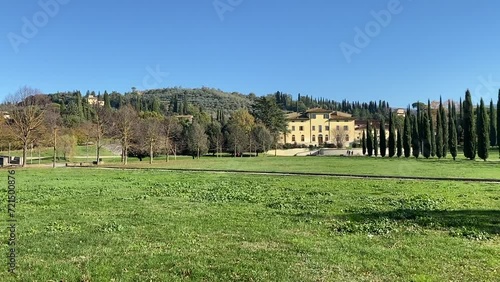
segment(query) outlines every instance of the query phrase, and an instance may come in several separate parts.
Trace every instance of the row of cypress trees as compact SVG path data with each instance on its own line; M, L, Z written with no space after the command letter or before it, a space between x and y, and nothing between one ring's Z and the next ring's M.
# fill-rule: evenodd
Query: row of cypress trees
M488 111L482 98L479 105L474 108L470 91L466 90L464 102L460 101L459 106L460 110L458 116L455 103L449 103L446 111L440 98L439 107L436 113L436 122L434 122L429 99L426 111L418 106L416 113L412 113L408 107L402 128L396 129L393 112L389 116L389 136L386 138L385 121L380 119L379 130L380 137L377 137L377 128L373 128L371 123L367 121L367 127L362 136L363 154L378 156L380 145L380 156L385 157L388 150L388 157L404 157L409 158L412 154L416 159L421 155L426 158L434 157L441 158L446 158L449 153L455 161L458 153L459 140L463 140L463 151L466 158L473 160L477 157L486 160L489 156L489 150L491 146L500 145L500 131L496 129L500 121L500 90L498 96L498 100L496 110L492 100Z

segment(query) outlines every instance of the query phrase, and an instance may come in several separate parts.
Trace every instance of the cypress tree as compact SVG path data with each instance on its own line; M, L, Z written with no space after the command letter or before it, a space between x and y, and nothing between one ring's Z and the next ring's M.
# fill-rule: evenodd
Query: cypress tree
M111 108L110 99L109 95L105 89L104 95L103 93L104 106L108 109L110 109Z
M437 112L437 116L436 121L437 119L436 134L436 156L439 158L443 157L443 143L444 145L443 138L443 129L441 123L441 112L439 109Z
M389 136L388 143L389 157L391 158L395 155L396 143L396 136L394 120L394 116L392 111L390 109L389 118Z
M477 113L477 155L485 161L488 157L488 150L490 146L490 132L489 134L490 126L488 120L488 114L484 105L483 97L481 100Z
M430 99L428 99L428 105L427 112L429 125L430 135L431 157L432 156L433 158L436 154L436 139L435 134L434 121L432 115Z
M412 120L413 125L412 126L412 136L411 140L412 144L412 155L416 158L418 158L420 154L420 147L421 141L420 143L419 129L418 124L419 126L419 120L418 116L412 116L411 120Z
M399 127L397 130L397 157L400 158L403 154L403 146L402 133Z
M462 106L463 108L463 112L462 116L463 120L463 129L464 149L463 147L465 157L471 160L474 160L476 155L476 144L475 139L476 135L474 130L475 124L473 110L473 106L470 92L471 91L467 90L465 95L465 99Z
M374 154L377 158L378 155L379 143L377 135L377 131L376 127L372 130L374 130L373 140Z
M403 137L403 142L404 154L406 158L409 158L411 154L412 135L411 120L410 110L408 106L407 112L405 116L404 122Z
M448 151L448 138L449 140L448 133L448 127L447 116L445 110L443 106L441 96L440 98L440 108L439 108L441 120L442 139L442 158L446 158Z
M81 93L82 92L78 91L76 92L77 108L78 116L83 119L84 117L83 107L83 103Z
M372 132L371 125L369 121L367 121L367 141L366 139L367 147L367 152L369 157L371 157L373 154L373 137Z
M362 139L362 151L363 155L366 155L367 148L366 147L366 139L365 130L363 130Z
M382 117L380 124L380 154L383 158L384 157L386 156L387 148L387 143L385 125L385 121Z
M481 97L480 104L478 111L477 134L477 142L478 156L485 161L487 160L488 156L488 151L490 142L489 137L489 126L488 115L486 111L483 99Z
M424 127L423 134L424 132L423 141L424 139L423 150L423 156L428 159L431 155L432 146L431 143L431 131L429 118L426 113L424 113L422 119L422 123Z
M458 148L458 135L456 121L456 111L454 103L453 105L450 112L449 110L449 140L450 138L449 145L450 153L452 156L454 161L456 159Z
M491 99L490 101L489 114L490 130L489 128L490 134L489 138L490 140L490 146L496 146L497 142L497 133L496 114L495 112L493 100Z
M500 129L498 128L500 125L500 91L499 89L497 104L497 109L496 107L497 115L496 114L497 122L497 144L499 151L499 158L500 156Z

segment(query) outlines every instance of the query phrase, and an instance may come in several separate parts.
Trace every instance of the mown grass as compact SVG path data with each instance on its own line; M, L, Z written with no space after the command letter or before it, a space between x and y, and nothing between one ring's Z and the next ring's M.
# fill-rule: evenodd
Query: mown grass
M45 169L17 170L18 274L14 277L6 273L7 265L0 275L0 281L109 281L113 278L120 281L359 281L497 281L500 277L500 194L498 185L482 183L428 182L323 178L168 172L141 170L133 171L80 169ZM3 250L7 253L7 242L4 238Z
M190 158L180 158L176 161L166 163L164 159L155 159L153 165L149 165L149 158L139 162L131 158L129 167L147 168L152 167L163 168L196 169L237 170L257 171L280 172L333 173L369 175L414 176L449 177L490 178L500 178L500 162L491 161L487 162L480 161L441 159L403 159L393 158L345 157L260 157L254 158L237 158L225 157L221 158L209 157L204 157L198 160Z

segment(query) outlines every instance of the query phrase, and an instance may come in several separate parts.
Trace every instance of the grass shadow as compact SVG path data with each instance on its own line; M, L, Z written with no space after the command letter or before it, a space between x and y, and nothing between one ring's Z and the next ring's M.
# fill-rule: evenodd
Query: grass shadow
M422 227L431 229L444 230L449 230L460 229L471 230L484 233L491 235L500 235L500 210L426 210L404 209L395 209L395 210L384 212L369 212L353 213L343 216L345 220L362 224L364 223L375 222L383 220L387 220L399 223L408 223Z

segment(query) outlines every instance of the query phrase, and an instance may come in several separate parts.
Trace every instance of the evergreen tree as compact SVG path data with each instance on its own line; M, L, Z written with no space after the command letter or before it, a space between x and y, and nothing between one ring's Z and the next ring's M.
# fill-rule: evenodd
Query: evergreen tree
M429 118L426 113L424 113L422 119L422 123L424 127L423 133L424 131L423 141L424 139L423 148L423 155L427 160L431 155L432 146L431 143L431 131L430 122Z
M449 111L449 144L450 154L452 155L453 159L454 160L455 160L457 155L458 149L458 134L456 122L456 111L454 103L452 107Z
M418 158L420 154L420 143L421 145L419 133L420 132L419 127L419 117L417 116L412 116L411 120L412 120L413 125L412 126L412 136L411 140L412 144L412 155L416 158Z
M497 126L496 122L497 122L496 118L496 114L493 101L491 98L489 110L489 114L490 130L489 128L490 134L490 138L489 136L490 142L490 146L496 146L497 142Z
M430 99L428 99L428 103L427 112L429 125L430 135L431 157L432 156L433 158L436 154L436 141L434 124L431 107Z
M483 99L481 98L479 107L478 112L477 133L477 137L478 141L477 142L478 156L485 161L488 157L489 153L488 153L490 142L489 137L489 123L488 116Z
M496 107L497 115L496 114L497 121L497 144L499 151L499 157L500 155L500 121L500 91L499 89L497 104L497 109Z
M362 151L363 155L366 155L367 148L366 145L366 139L365 130L363 130L362 137Z
M400 129L398 127L397 132L397 157L400 158L403 154L403 146L402 133Z
M393 110L390 110L389 117L389 136L388 143L389 157L391 158L395 155L396 151L396 134L394 120L394 115L392 111Z
M468 89L466 92L465 99L463 102L463 129L464 149L463 147L465 157L471 159L469 160L474 160L476 155L476 145L475 138L476 136L474 127L475 127L474 115L473 110L473 106L470 92Z
M366 142L367 146L367 152L369 157L371 157L373 154L374 145L373 142L373 135L370 122L368 120L367 123L367 138Z
M161 112L160 109L160 101L158 97L156 96L153 97L152 108L152 112L160 113Z
M112 108L111 107L110 99L109 95L105 89L104 95L103 93L104 107L106 107L108 109Z
M78 92L77 90L76 94L76 98L77 108L78 115L80 118L84 118L83 104L82 97L82 96L79 90Z
M448 151L448 138L449 140L448 133L448 127L447 116L445 110L443 106L441 96L440 99L440 104L439 108L441 121L442 138L442 156L444 159L447 155Z
M498 153L498 157L500 157L500 90L498 90L497 110L497 139Z
M378 154L379 144L377 133L377 129L376 128L372 129L374 130L373 142L374 146L374 154L377 158Z
M380 147L380 154L383 158L384 157L386 156L387 148L387 143L385 125L385 120L382 118L380 122L380 143L379 141Z
M439 109L437 112L437 116L436 121L437 119L436 132L436 156L439 158L443 157L443 143L444 145L443 138L443 130L441 122L442 122L441 117L441 112Z
M411 154L412 137L411 118L410 112L410 108L408 107L405 117L404 121L403 138L403 142L404 154L406 158L409 158Z

